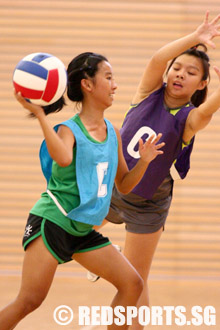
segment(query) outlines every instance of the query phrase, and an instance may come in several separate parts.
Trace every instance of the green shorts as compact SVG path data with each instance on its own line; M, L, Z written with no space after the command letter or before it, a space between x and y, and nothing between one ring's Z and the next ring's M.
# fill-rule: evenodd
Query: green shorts
M23 239L23 246L25 251L28 245L28 244L36 238L42 236L45 245L52 255L57 259L58 263L64 263L72 260L72 255L75 253L87 252L93 250L112 244L107 237L104 237L99 233L93 230L88 234L84 236L75 236L70 234L63 229L61 227L50 221L41 217L31 214L30 214L28 218Z

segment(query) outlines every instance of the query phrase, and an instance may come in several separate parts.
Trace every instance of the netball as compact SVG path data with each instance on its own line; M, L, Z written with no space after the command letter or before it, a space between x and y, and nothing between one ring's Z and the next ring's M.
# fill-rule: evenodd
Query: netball
M13 75L13 84L16 92L21 92L22 96L32 103L37 104L42 106L46 106L54 103L62 96L65 91L67 83L67 75L65 67L61 60L54 56L50 54L44 53L34 53L26 56L19 62L15 68Z

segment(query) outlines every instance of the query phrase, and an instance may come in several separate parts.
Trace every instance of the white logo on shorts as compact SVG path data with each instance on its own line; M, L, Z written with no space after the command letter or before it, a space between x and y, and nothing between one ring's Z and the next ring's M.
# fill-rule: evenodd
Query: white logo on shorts
M26 226L24 236L25 237L31 236L30 235L32 231L32 227L33 226L30 225Z

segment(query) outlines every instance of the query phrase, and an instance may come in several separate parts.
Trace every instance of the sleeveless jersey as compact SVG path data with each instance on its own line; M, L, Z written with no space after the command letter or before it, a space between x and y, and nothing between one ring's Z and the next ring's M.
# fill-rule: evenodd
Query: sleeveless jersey
M76 143L76 177L80 200L80 204L67 212L63 208L59 201L59 192L56 191L56 198L52 191L47 191L49 195L62 213L69 219L92 225L100 225L108 212L110 203L115 176L117 171L118 157L118 145L116 133L111 123L105 119L108 134L106 140L102 143L96 143L88 139L84 134L79 126L73 120L67 120L54 128L56 132L61 124L70 128L74 135ZM48 152L45 140L44 139L40 151L40 156L42 171L48 183L52 172L52 165L53 161ZM66 185L64 181L61 185ZM62 186L60 192L62 195Z
M162 140L166 143L163 148L164 154L157 157L152 161L139 184L134 188L132 192L147 199L151 199L157 189L170 172L170 168L175 160L175 166L181 178L185 177L189 169L190 154L192 150L194 139L192 139L191 143L182 150L182 137L187 117L189 113L194 106L192 105L183 106L174 116L165 109L164 104L164 97L165 83L160 89L154 92L136 106L132 107L128 112L126 116L122 127L120 131L122 139L123 148L123 152L129 169L133 168L140 157L138 149L138 141L141 137L144 141L153 134L163 133Z

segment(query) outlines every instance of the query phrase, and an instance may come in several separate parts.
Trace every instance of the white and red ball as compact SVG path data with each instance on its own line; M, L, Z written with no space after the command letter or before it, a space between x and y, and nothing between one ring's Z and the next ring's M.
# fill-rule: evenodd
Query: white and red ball
M67 85L67 73L64 65L61 60L54 56L50 54L44 53L34 53L28 55L21 60L17 65L14 71L13 78L13 82L16 92L21 92L22 96L32 103L37 104L42 106L46 106L52 104L58 100L64 93Z

